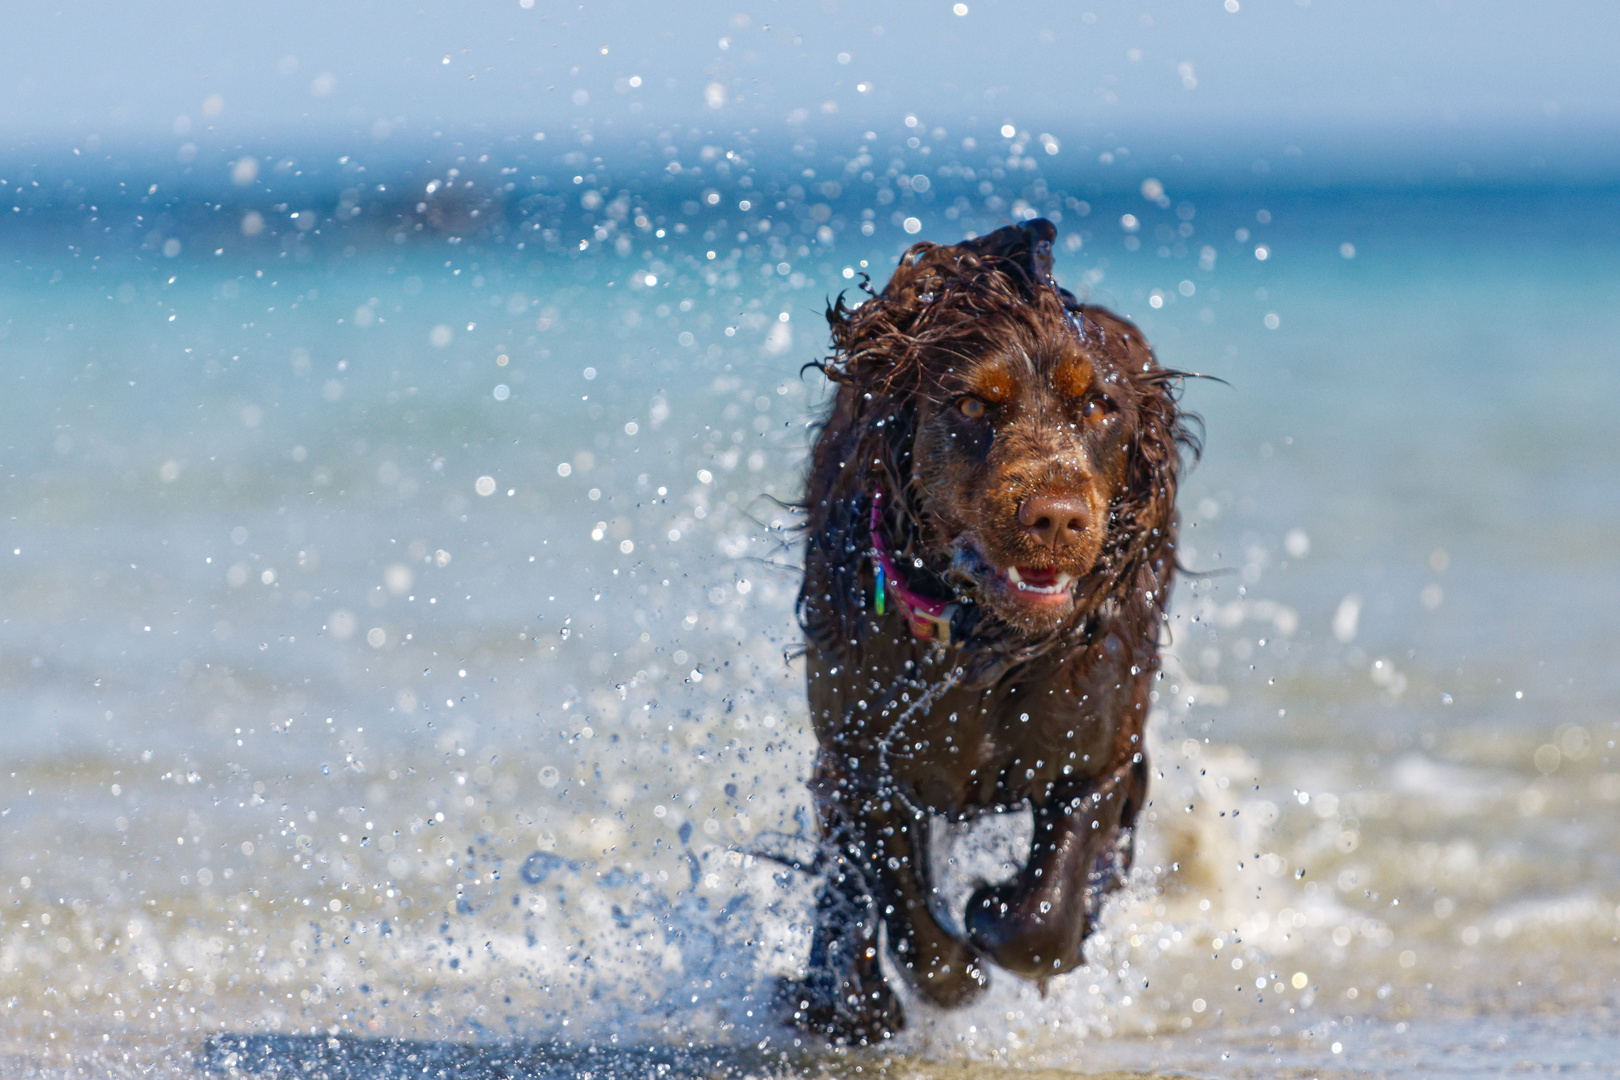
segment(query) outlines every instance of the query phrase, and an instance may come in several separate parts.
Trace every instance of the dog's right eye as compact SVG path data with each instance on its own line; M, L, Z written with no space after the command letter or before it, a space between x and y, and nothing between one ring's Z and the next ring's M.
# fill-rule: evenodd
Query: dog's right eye
M982 418L987 410L986 404L976 397L966 396L959 400L957 406L960 412L967 418L976 420Z
M1118 404L1111 399L1104 396L1099 396L1086 399L1080 407L1080 416L1087 420L1118 411Z

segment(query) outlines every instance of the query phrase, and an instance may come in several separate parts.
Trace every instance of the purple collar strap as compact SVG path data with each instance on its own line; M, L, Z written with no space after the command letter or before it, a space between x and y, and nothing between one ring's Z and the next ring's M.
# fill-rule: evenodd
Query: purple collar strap
M925 598L907 588L890 549L882 534L881 521L883 493L879 490L873 497L869 530L871 539L875 581L874 596L876 614L883 616L886 611L885 598L892 598L906 619L914 637L919 640L954 645L962 643L953 633L953 621L959 607L956 603Z

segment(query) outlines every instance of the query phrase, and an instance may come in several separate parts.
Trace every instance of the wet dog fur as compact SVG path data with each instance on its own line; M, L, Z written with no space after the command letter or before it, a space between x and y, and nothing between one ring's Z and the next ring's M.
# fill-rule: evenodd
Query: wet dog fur
M851 310L841 297L828 311L834 353L820 366L837 391L815 446L805 494L808 540L799 611L807 642L808 699L819 751L810 784L827 859L807 977L783 983L784 1011L797 1027L851 1043L881 1039L904 1027L903 1008L879 967L880 926L896 967L922 997L944 1008L969 1003L985 989L991 964L1040 983L1082 964L1082 946L1105 894L1119 885L1132 860L1132 826L1146 798L1148 771L1143 735L1169 589L1176 569L1176 488L1181 457L1198 449L1176 404L1181 373L1161 368L1136 327L1103 308L1081 304L1052 278L1053 224L1037 219L952 246L918 243L903 256L887 287ZM954 819L1031 808L1036 828L1028 864L1010 881L980 886L965 912L966 939L947 930L929 874L928 819ZM952 605L950 642L918 640L899 610L897 588ZM875 550L891 551L899 577L876 602Z

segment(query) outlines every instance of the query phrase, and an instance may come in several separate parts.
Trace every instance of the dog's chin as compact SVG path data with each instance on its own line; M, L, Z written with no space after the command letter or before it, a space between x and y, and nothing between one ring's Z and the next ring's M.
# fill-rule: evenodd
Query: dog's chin
M968 584L981 606L998 620L1033 634L1046 633L1058 627L1073 614L1077 605L1076 588L1089 567L1090 561L1080 565L1058 567L1009 564L1001 567L990 560L973 543L962 541L956 545L952 566L953 573Z

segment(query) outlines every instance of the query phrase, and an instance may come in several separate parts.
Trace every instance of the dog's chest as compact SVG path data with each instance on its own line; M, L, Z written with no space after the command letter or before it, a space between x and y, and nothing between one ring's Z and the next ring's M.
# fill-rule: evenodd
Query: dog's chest
M955 815L1026 800L1042 801L1045 792L1065 778L1092 776L1104 770L1119 732L1115 718L1089 710L1069 695L1048 694L1035 687L1012 687L984 693L947 694L924 713L915 714L893 740L885 762L932 812Z

